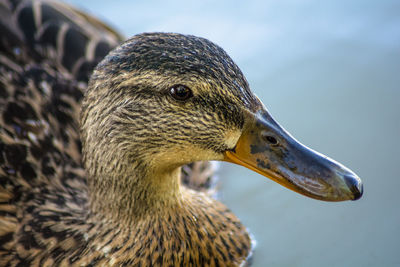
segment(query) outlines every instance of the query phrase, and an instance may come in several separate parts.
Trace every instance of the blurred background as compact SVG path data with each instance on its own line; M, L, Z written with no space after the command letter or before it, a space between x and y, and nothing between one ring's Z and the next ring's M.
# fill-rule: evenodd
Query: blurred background
M257 242L254 258L254 266L400 266L400 178L398 169L400 162L400 0L363 0L331 1L306 0L280 1L251 0L247 1L129 1L67 0L112 25L127 37L142 32L161 31L191 34L207 38L223 47L242 69L254 91L264 103L276 120L301 142L314 149L329 156L351 168L363 179L365 192L363 198L355 202L328 203L306 198L286 189L263 177L242 167L222 163L219 173L221 181L222 199L251 231Z

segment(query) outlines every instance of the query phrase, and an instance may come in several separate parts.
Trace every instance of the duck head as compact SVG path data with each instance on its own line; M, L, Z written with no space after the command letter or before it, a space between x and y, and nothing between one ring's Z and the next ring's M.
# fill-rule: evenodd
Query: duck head
M110 53L97 67L92 76L83 102L81 114L81 130L84 160L89 176L89 184L100 184L108 190L121 182L117 179L133 180L155 191L162 188L161 184L170 182L177 174L180 166L194 161L205 160L216 160L227 161L242 165L267 177L299 193L317 199L330 201L353 200L358 199L362 193L362 185L360 179L351 170L321 154L314 151L299 143L272 118L260 100L252 93L242 72L222 48L205 39L186 35L166 33L149 33L137 35L128 40ZM164 191L180 190L177 185L164 187ZM152 187L142 181L156 181ZM131 177L135 173L141 173L133 177L120 178L128 173Z

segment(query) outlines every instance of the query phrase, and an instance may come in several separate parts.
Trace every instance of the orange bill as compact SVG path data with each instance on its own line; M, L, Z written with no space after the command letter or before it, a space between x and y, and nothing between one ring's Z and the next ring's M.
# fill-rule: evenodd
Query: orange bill
M361 197L363 190L360 178L353 172L339 163L303 145L296 140L277 123L276 123L266 110L262 110L257 114L249 114L244 130L234 149L225 152L225 161L241 165L269 178L282 185L294 191L312 198L328 201L332 201L355 200Z

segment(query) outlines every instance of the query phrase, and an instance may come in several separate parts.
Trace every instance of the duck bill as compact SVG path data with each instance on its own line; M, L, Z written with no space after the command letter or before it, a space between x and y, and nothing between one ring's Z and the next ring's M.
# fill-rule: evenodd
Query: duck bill
M269 178L282 185L294 191L309 197L321 200L330 201L334 201L355 200L360 198L363 190L360 178L350 170L339 163L303 145L296 140L277 123L273 119L264 109L256 114L250 114L243 132L234 149L225 152L225 161L241 165Z

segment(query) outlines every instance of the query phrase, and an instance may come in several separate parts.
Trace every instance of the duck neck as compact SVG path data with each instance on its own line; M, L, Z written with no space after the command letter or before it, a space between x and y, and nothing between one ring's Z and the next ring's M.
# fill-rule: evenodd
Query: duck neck
M88 182L90 199L91 213L119 222L125 222L129 224L132 222L147 216L155 216L163 211L170 206L175 206L180 203L181 196L180 185L180 178L181 168L179 167L159 170L148 165L138 162L131 162L128 164L120 164L114 167L111 173L105 172L89 178Z

